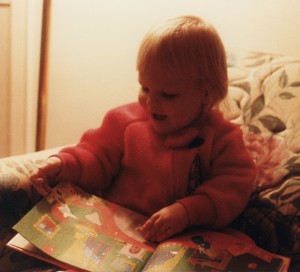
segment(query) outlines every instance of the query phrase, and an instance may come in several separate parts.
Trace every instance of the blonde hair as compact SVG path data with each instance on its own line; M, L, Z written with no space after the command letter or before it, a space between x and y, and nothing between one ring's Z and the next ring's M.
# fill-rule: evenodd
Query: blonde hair
M158 67L163 71L165 77L186 80L201 90L206 92L212 106L216 105L226 97L228 89L228 84L226 60L226 55L222 41L214 28L209 24L197 17L193 16L182 16L167 20L164 24L151 30L144 38L141 43L138 53L137 62L137 68L138 72L146 73Z

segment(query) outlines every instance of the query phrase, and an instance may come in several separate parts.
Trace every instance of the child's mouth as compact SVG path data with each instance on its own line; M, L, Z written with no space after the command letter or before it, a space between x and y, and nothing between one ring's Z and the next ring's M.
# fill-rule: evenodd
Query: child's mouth
M152 118L157 121L162 121L166 119L168 117L166 115L154 114L152 114Z

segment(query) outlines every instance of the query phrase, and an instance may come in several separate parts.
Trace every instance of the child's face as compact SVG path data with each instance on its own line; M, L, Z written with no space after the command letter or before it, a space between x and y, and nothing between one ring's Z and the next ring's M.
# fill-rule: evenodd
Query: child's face
M165 78L158 71L154 73L139 73L139 81L141 86L139 94L139 102L148 115L152 126L157 133L162 134L169 134L177 131L189 125L199 117L203 113L204 99L203 92L192 87L193 86L177 79L171 80Z

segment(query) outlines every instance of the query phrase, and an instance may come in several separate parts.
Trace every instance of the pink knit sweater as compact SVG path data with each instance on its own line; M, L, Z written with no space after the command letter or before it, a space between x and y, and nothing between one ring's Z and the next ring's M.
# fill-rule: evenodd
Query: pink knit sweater
M221 113L214 111L191 126L175 134L164 136L156 134L150 126L141 107L136 102L111 110L106 116L102 124L99 128L87 131L76 146L63 149L58 155L63 160L63 166L58 178L62 180L72 180L87 191L94 193L101 191L104 198L111 201L149 216L162 208L175 202L179 202L185 207L189 221L189 225L208 225L215 228L226 226L241 213L247 203L254 188L255 172L255 167L245 148L240 129L224 119Z

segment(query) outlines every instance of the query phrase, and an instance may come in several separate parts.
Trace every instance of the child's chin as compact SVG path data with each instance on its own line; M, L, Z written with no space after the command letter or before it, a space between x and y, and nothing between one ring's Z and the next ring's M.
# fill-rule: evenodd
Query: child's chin
M168 128L165 126L160 126L154 125L152 126L155 132L160 135L168 135L173 133L174 132L176 131L173 129Z

